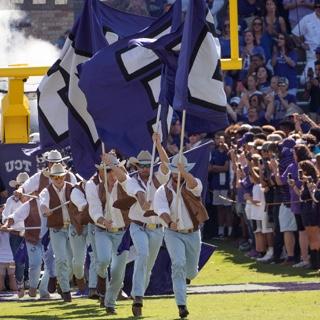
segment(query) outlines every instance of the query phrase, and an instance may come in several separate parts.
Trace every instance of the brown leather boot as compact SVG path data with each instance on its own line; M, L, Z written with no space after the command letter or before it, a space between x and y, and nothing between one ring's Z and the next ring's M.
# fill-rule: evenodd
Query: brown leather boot
M106 278L103 278L98 275L97 278L97 291L99 295L100 307L103 307L104 309L104 301L106 289Z
M57 283L57 278L55 277L50 277L48 283L48 292L50 293L54 293L56 291Z
M132 308L132 310L133 316L138 317L142 316L143 299L144 298L140 296L136 296L133 301Z
M180 305L178 306L179 312L179 316L181 319L185 319L189 314L189 312L186 306L182 305Z
M62 292L61 296L64 302L72 302L71 295L70 291L68 292Z
M37 288L29 288L29 296L32 297L36 297L37 293Z
M77 279L76 277L76 282L79 290L80 292L84 292L86 288L85 278L84 280L84 278L80 279Z

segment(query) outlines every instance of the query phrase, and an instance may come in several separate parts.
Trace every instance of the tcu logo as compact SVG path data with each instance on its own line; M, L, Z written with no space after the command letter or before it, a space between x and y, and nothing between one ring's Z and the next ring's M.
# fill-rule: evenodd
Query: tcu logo
M30 169L32 165L32 162L25 160L12 160L5 163L5 167L7 172L11 172L14 170L19 171L23 171L30 172Z

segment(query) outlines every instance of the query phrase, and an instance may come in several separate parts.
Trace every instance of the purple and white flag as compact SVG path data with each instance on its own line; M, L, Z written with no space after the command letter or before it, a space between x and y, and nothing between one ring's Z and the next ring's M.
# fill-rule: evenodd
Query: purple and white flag
M110 45L118 40L145 28L151 24L154 18L138 16L118 11L104 4L98 0L86 0L82 13L75 24L61 52L60 57L50 69L40 84L38 90L38 107L41 147L45 149L56 147L60 148L70 144L76 170L85 178L89 178L94 170L94 165L99 159L99 152L100 140L93 120L87 109L87 103L84 95L78 85L79 78L77 68L80 64L86 61L101 49Z

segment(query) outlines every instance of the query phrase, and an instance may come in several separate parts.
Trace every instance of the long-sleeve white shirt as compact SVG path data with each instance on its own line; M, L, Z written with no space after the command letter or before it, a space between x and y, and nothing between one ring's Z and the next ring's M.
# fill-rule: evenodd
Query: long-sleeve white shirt
M128 195L133 197L137 199L136 195L139 191L146 192L146 185L140 177L139 175L136 177L131 177L127 176L127 179L121 184ZM132 205L129 211L129 218L132 220L137 220L144 223L161 224L161 219L155 216L149 217L145 217L143 216L145 212L141 207L138 201ZM155 175L160 184L162 185L167 183L170 177L170 171L165 175L161 170L161 166L155 174ZM153 210L153 200L157 189L154 185L153 181L151 182L150 193L151 205L150 210Z
M83 192L76 188L74 188L71 193L70 198L70 199L75 206L76 204L76 208L77 206L78 211L83 211L86 206L88 202L87 202L85 194Z
M16 210L21 206L23 205L23 202L19 201L21 200L16 201L16 197L14 196L10 196L7 200L5 206L5 207L2 213L2 222L5 223L9 216ZM13 228L21 229L24 228L24 223L22 220L22 222L15 224L14 224Z
M18 208L11 214L10 213L9 218L11 218L14 220L14 224L12 228L19 230L17 226L21 224L24 225L24 220L29 216L30 212L30 201L26 202ZM47 218L42 216L40 209L40 201L38 198L36 201L40 216L41 223L40 228L40 239L42 238L47 231ZM31 226L34 227L39 227L37 226Z
M105 211L103 211L102 205L101 201L99 197L99 185L96 185L93 180L89 180L86 184L85 191L86 189L86 195L87 201L89 205L89 214L93 221L97 224L98 219L102 217L106 218L108 220L112 220L112 228L123 228L125 225L122 215L121 211L118 209L113 207L113 203L117 200L117 186L118 182L115 183L112 189L111 194L109 191L109 201L105 202L107 207Z
M43 189L39 196L40 200L40 204L42 207L42 205L50 209L54 209L49 207L50 200L50 196L49 192L47 188ZM60 190L53 185L53 188L56 192L58 196L61 203L62 204L64 204L66 202L65 191L66 187L66 183L65 183L63 188ZM62 206L62 209L63 221L66 223L70 222L70 219L68 211L67 206ZM57 212L53 212L54 215Z
M41 172L38 172L33 175L26 181L23 183L21 187L23 188L24 192L25 193L31 193L37 191L39 187L40 179ZM73 185L77 183L77 180L73 173L69 172L70 176L70 183ZM49 184L52 182L50 178L49 179Z
M169 214L173 222L177 222L177 230L186 230L190 229L194 227L186 206L182 197L180 197L180 208L181 212L179 220L178 217L177 195L172 186L171 180L168 182L168 188L172 191L173 199L170 207L167 199L164 184L156 191L154 198L154 209L156 213L160 216L164 213ZM194 196L200 197L202 190L202 184L200 180L196 178L197 182L197 186L193 189L186 187Z

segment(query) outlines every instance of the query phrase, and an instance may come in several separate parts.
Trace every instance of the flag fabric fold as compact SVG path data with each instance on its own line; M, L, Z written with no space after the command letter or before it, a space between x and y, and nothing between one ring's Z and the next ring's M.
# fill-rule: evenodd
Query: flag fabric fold
M87 111L87 105L85 97L78 85L79 78L77 68L82 63L90 58L101 49L129 35L145 28L153 22L154 18L138 16L116 10L97 0L86 0L83 10L69 35L61 52L60 57L50 69L40 84L38 90L38 108L40 137L42 149L54 148L60 148L70 145L72 150L74 164L77 170L83 177L88 178L93 174L95 162L99 160L100 146L99 137L93 119Z

